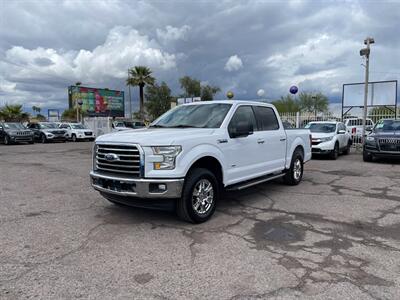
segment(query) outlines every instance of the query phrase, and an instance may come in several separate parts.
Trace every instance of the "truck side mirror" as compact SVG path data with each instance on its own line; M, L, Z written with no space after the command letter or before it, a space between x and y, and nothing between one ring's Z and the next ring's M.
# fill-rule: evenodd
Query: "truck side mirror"
M241 121L243 122L238 122L238 124L234 127L232 129L230 133L231 138L245 137L249 135L253 134L253 124L247 121Z
M366 126L366 131L370 133L370 132L374 131L373 130L372 126Z

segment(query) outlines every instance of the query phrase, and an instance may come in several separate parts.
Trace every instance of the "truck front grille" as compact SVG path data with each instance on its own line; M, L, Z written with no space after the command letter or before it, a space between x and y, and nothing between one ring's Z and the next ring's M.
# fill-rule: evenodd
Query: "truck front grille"
M400 139L396 138L381 138L383 139L379 139L379 144L381 151L389 151L400 152Z
M97 144L96 154L96 169L100 171L115 173L118 173L122 175L131 175L135 177L140 177L140 153L138 148L134 145L126 145L104 144Z

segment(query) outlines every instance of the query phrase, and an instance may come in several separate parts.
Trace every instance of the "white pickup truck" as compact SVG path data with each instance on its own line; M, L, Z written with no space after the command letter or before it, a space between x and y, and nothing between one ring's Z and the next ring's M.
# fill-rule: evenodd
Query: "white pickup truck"
M92 186L112 203L136 206L160 206L170 198L179 217L189 222L200 223L209 219L214 212L222 190L240 190L262 182L282 177L287 184L296 185L301 181L303 174L303 164L311 158L311 135L308 129L285 130L278 113L273 105L257 102L224 100L192 103L178 106L161 116L147 128L113 133L100 136L95 142L93 154L93 167L90 173Z

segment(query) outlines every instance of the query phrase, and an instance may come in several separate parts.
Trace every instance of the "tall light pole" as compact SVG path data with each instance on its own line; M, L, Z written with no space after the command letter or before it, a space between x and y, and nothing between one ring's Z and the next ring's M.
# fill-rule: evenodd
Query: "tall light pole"
M364 97L363 118L362 141L363 145L365 144L366 124L367 113L368 97L368 93L369 73L369 66L370 48L370 44L374 44L374 39L370 37L368 37L364 40L364 44L366 45L366 48L361 49L360 52L360 56L365 56L366 60L365 71L365 78Z

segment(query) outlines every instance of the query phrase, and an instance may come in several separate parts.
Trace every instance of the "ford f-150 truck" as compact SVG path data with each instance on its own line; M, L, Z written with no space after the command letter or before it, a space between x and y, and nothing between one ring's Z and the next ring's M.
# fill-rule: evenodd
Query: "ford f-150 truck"
M303 164L311 158L311 135L308 129L285 130L278 113L273 105L257 102L223 100L199 102L177 106L157 119L147 128L119 132L103 135L96 139L93 154L93 167L90 173L92 186L110 201L117 204L136 205L136 201L149 203L173 199L178 216L184 220L195 223L200 223L209 219L214 212L222 190L240 190L262 182L282 177L287 184L296 185L301 181L303 174Z

